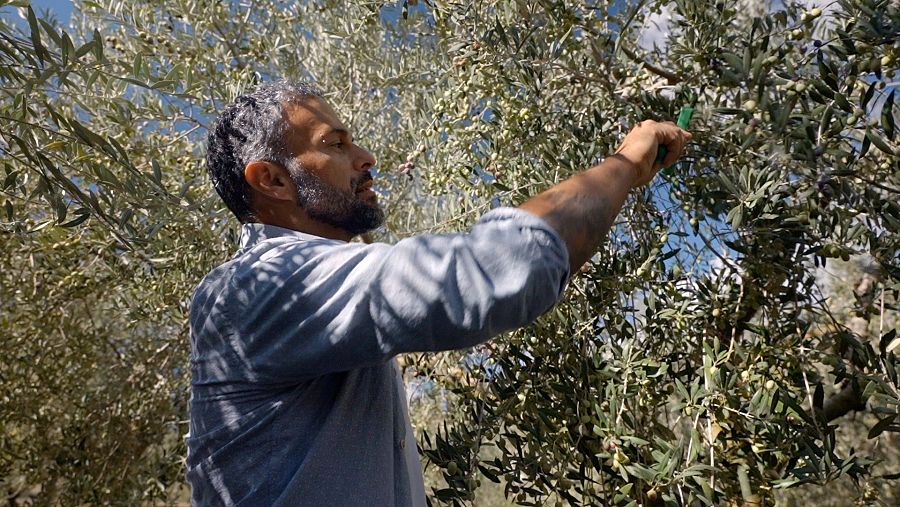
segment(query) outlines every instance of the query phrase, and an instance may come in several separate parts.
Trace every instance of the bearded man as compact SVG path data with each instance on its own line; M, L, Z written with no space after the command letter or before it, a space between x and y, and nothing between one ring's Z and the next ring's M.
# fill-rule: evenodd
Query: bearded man
M242 224L240 247L233 258L211 271L198 286L190 308L192 382L187 469L194 505L301 506L425 506L422 469L407 411L407 399L394 356L406 352L468 348L505 331L527 325L551 307L562 294L570 273L589 259L608 232L630 189L650 182L657 170L677 160L691 135L670 123L643 122L626 136L616 154L514 208L499 208L484 214L471 230L457 234L419 235L390 244L367 244L350 240L381 225L385 216L372 189L375 157L355 143L352 134L316 89L304 83L274 82L239 97L222 112L208 139L207 167L215 189ZM669 151L662 163L655 161L659 145Z

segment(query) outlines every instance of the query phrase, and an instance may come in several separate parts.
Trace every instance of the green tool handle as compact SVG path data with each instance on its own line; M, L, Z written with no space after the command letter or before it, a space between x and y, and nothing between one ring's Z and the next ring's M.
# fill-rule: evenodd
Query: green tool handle
M688 106L684 106L680 111L676 124L680 128L687 130L689 126L695 108ZM667 154L667 150L664 145L660 145L658 148L656 160L658 163L662 162ZM668 168L663 168L661 172L665 175L671 175L674 167L666 167Z

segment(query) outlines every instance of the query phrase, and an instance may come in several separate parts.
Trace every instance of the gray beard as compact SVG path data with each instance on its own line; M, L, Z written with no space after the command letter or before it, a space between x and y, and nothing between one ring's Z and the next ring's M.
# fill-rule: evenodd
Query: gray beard
M292 163L288 169L297 190L298 204L311 218L346 231L355 236L374 230L384 223L384 212L378 204L372 204L362 200L356 192L361 184L372 178L368 173L353 181L350 192L343 191L326 183L314 174L307 171L296 163Z

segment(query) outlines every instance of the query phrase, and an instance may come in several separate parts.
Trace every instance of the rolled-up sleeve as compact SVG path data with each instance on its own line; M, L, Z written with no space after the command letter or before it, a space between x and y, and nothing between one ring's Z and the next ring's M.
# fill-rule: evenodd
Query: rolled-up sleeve
M414 236L393 245L306 241L283 242L256 255L233 270L227 287L216 296L234 336L229 340L233 359L245 367L257 381L300 380L379 363L401 352L450 350L472 346L500 333L529 324L555 304L562 294L569 275L566 245L546 222L522 210L502 207L485 214L468 233Z

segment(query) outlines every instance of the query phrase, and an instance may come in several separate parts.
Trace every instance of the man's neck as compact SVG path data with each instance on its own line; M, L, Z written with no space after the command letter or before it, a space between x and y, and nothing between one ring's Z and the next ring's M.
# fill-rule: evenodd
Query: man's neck
M342 229L320 222L315 221L298 228L293 229L305 233L325 238L339 240L347 242L351 241L353 239L353 235Z
M256 221L263 224L272 225L320 237L348 242L353 238L353 235L342 229L334 226L314 219L310 217L301 209L296 209L289 213L274 213L258 212Z

